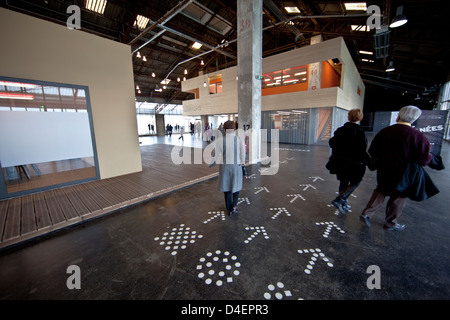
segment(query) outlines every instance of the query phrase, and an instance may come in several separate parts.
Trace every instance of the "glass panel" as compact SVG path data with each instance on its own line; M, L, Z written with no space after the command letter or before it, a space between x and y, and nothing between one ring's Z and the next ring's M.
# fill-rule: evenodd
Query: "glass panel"
M9 195L23 194L38 190L44 190L51 186L68 184L77 181L84 181L98 179L98 172L90 118L90 110L88 110L87 87L53 84L37 82L17 81L6 78L0 78L0 162L1 176L0 181L3 185L0 189L0 198L5 198Z
M308 131L308 109L301 109L295 110L290 110L268 111L262 112L262 123L261 128L268 129L267 138L269 143L271 139L271 134L270 130L275 129L279 130L279 143L308 144L308 139L307 133Z
M303 83L307 81L307 66L298 66L278 71L270 72L263 75L262 88L266 88L296 84Z

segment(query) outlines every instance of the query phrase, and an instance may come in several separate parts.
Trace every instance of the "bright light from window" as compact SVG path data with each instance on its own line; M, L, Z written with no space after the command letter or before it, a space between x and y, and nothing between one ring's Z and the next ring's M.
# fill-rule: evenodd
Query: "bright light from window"
M27 94L11 93L2 93L4 92L0 93L0 98L9 99L27 100L34 100L34 96L32 95Z
M192 45L192 48L197 50L201 48L202 46L203 45L197 42L193 42L195 43Z
M91 11L98 12L96 13L103 14L106 6L107 1L105 0L87 0L85 8Z
M293 6L295 7L292 7L287 6L283 8L287 11L287 12L291 14L294 13L300 13L300 11L297 7Z
M150 19L146 17L141 15L137 15L137 17L134 23L134 26L138 26L139 29L145 29Z
M4 81L0 81L0 85L14 87L30 88L34 88L38 86L34 84L22 83L14 82Z
M348 11L367 11L367 4L364 2L356 2L354 3L344 3L345 9Z

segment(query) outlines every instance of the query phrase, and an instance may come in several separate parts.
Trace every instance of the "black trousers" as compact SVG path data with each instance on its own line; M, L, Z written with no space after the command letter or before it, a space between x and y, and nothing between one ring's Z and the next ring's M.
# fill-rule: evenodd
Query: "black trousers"
M239 195L239 191L234 193L233 194L230 190L229 192L224 192L226 208L228 212L229 213L233 211L233 208L237 206L238 199Z
M362 181L358 179L352 180L348 180L342 179L341 181L340 179L339 189L339 193L338 197L334 200L340 203L345 203L350 195L354 192L361 182Z

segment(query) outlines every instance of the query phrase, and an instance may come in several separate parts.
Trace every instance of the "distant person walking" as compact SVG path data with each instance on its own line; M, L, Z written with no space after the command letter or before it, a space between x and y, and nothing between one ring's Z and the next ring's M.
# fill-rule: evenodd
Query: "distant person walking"
M206 141L208 142L206 143L210 143L211 142L211 138L212 134L211 128L208 122L207 122L205 126L204 136Z
M377 186L360 217L363 222L370 226L372 217L383 204L386 197L389 197L386 209L384 228L388 230L403 230L406 225L397 223L399 218L405 205L408 195L399 190L399 186L407 180L411 180L413 177L409 175L408 167L411 163L420 166L427 166L433 158L430 152L431 146L426 136L418 130L410 126L421 116L421 110L415 106L407 106L400 109L397 119L397 123L381 130L374 138L369 148L369 153L374 161L377 172ZM440 191L434 190L433 195Z
M219 190L224 193L225 200L225 204L227 211L230 216L233 214L238 213L237 205L239 194L242 188L243 182L243 174L242 167L245 163L245 149L242 140L234 134L235 126L233 121L226 121L224 124L225 136L219 138L215 140L215 153L210 167L214 166L216 162L220 164L219 171Z
M358 124L363 118L363 112L359 109L351 109L348 114L348 121L341 127L336 130L333 137L329 141L329 145L332 149L332 154L327 166L332 174L336 174L337 178L340 182L338 196L331 202L338 210L340 214L346 214L350 208L348 201L349 196L354 192L361 182L366 170L366 165L370 164L370 157L367 152L367 139L365 133Z
M185 127L181 126L180 131L180 137L177 139L180 140L180 139L184 141L184 135L183 137L184 133L184 128Z

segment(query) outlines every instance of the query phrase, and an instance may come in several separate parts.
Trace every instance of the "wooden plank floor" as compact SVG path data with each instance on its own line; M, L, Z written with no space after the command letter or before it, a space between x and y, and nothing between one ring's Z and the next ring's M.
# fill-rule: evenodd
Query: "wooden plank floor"
M143 171L117 177L42 192L20 197L0 201L0 248L4 248L93 218L98 217L124 207L144 201L188 186L217 176L217 166L211 169L207 164L185 164L175 165L171 160L172 145L158 144L141 146L141 154Z

